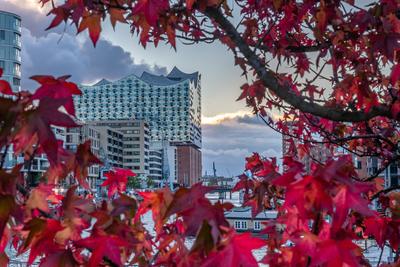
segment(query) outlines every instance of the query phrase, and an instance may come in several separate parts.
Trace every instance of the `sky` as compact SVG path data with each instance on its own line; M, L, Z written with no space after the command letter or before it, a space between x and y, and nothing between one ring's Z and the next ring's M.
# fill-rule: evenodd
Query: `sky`
M218 43L209 44L185 45L178 42L176 51L168 45L161 44L156 48L150 44L144 49L138 42L138 38L130 33L128 25L117 24L115 32L109 23L104 26L100 40L95 49L91 43L86 32L77 36L74 28L64 25L54 30L45 31L51 19L46 16L46 11L41 9L37 0L0 0L0 9L18 14L22 17L22 88L35 88L36 84L29 79L30 76L44 74L57 76L66 75L72 75L71 80L77 83L91 84L103 78L114 80L133 73L139 75L144 71L160 74L166 74L175 66L187 73L198 71L202 74L202 99L203 173L212 171L212 162L215 162L218 175L237 175L243 172L246 157L257 151L267 157L281 157L281 136L270 129L251 113L243 101L237 102L237 98L240 94L240 86L247 81L242 77L240 68L234 65L234 59L232 53L224 46Z

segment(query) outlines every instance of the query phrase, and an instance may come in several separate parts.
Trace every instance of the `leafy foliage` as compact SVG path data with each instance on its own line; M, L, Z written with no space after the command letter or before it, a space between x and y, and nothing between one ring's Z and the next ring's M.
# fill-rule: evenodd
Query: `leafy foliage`
M40 86L35 92L13 92L7 80L0 80L0 147L3 152L0 174L0 264L9 262L4 248L11 242L20 254L29 251L29 264L39 260L41 266L119 266L123 264L190 266L254 266L258 264L252 253L252 249L267 248L265 257L260 261L271 266L368 266L361 249L354 241L372 238L382 247L389 246L395 254L396 266L400 263L400 196L395 187L382 189L378 177L379 171L370 177L357 176L350 156L334 156L338 147L358 157L372 156L380 159L384 168L399 160L399 60L400 38L399 3L394 0L381 0L360 8L354 1L286 1L272 0L258 1L236 0L234 6L240 9L237 19L231 19L233 6L227 1L205 0L172 1L164 0L73 0L57 1L41 0L42 5L50 6L53 18L49 29L71 21L79 33L87 30L94 45L99 40L103 24L108 18L114 29L118 23L128 23L142 45L166 41L176 49L176 38L190 43L219 41L230 49L248 81L242 88L238 100L244 101L272 128L284 134L290 144L287 155L283 159L284 171L280 173L275 159L270 159L254 154L246 159L245 171L235 189L244 191L244 205L252 207L253 216L266 209L276 209L279 215L265 226L262 232L269 235L267 240L236 233L223 214L233 206L228 203L211 203L204 195L211 190L199 184L172 192L168 188L139 193L140 200L124 194L128 177L135 176L131 171L118 169L109 172L103 186L108 186L108 201L96 204L76 194L77 185L72 186L64 196L56 194L55 186L72 175L80 186L89 189L86 179L88 166L101 163L91 151L89 142L80 145L76 153L65 151L61 143L56 140L51 127L76 127L72 96L82 94L76 85L67 81L69 77L33 76ZM36 189L30 189L20 171L22 166L9 170L3 168L6 152L12 144L15 153L23 153L28 162L38 153L45 153L51 166ZM313 156L313 150L322 148L329 151L331 156L324 164L315 161L307 171L299 159ZM151 211L154 229L144 226L141 218ZM185 244L186 238L194 238L193 247ZM377 203L382 212L371 209ZM273 120L271 112L279 115ZM231 21L241 21L234 26Z

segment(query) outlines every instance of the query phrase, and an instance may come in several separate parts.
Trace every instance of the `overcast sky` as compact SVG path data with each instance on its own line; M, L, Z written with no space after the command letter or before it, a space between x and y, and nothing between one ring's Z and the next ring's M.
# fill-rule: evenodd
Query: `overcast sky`
M281 157L281 137L264 125L248 111L244 103L234 101L240 95L240 86L246 81L241 75L241 70L234 65L232 53L219 43L188 46L177 43L177 51L166 45L160 45L155 49L150 43L146 49L138 44L138 38L131 35L127 26L119 24L114 32L109 24L103 29L102 36L95 49L85 33L76 36L73 28L63 26L47 32L43 30L48 26L50 18L46 17L46 12L41 10L37 0L0 0L0 9L19 14L22 18L23 31L22 36L22 85L26 88L31 88L36 85L28 79L31 75L44 74L58 76L71 74L73 82L91 84L103 78L114 80L132 73L140 75L144 70L159 74L165 74L175 66L188 73L198 71L202 76L203 148L203 172L211 173L213 161L216 161L218 175L238 175L243 171L245 158L255 152L259 152L268 157Z

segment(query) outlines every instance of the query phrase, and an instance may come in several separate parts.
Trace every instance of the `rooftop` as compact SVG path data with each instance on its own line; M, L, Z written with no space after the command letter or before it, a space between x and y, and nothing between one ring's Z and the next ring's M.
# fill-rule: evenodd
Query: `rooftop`
M194 83L196 87L200 76L198 72L190 73L185 73L180 70L175 66L167 76L161 75L157 75L144 71L140 77L133 74L125 77L116 81L122 81L127 79L131 79L133 77L143 81L144 82L152 85L163 86L167 86L177 84L187 80L189 80ZM103 79L91 86L100 86L115 83L106 79Z
M228 219L252 219L251 211L251 207L236 207L229 211L225 212L225 217ZM255 219L262 220L273 219L277 218L278 211L274 210L265 210L267 211L260 212L255 218Z

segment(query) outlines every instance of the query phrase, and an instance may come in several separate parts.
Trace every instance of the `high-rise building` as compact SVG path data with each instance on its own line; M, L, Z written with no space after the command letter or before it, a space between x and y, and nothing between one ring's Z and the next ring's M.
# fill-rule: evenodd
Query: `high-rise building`
M3 69L3 74L2 79L7 80L10 84L15 92L20 90L21 70L21 19L18 15L4 11L0 11L0 68Z
M149 162L149 178L153 180L158 186L163 186L167 184L171 187L176 183L177 169L177 147L172 145L167 141L153 141L150 143Z
M135 75L130 75L113 82L108 81L104 79L92 86L80 86L83 94L75 98L78 119L82 121L88 121L114 119L136 119L148 121L150 127L151 137L151 141L166 140L171 142L188 143L201 147L201 94L200 73L185 74L175 67L167 76L158 76L145 72L139 77Z
M177 181L180 185L185 186L190 186L201 181L201 152L193 145L177 145Z
M181 165L177 164L176 179L182 184L190 186L196 181L200 181L201 175L201 76L198 72L187 74L175 67L167 76L155 75L145 72L139 77L135 75L130 75L113 82L104 79L91 86L80 86L83 94L74 98L78 118L82 121L97 121L117 119L133 119L148 121L151 141L167 141L171 144L178 146L177 157L181 159Z

